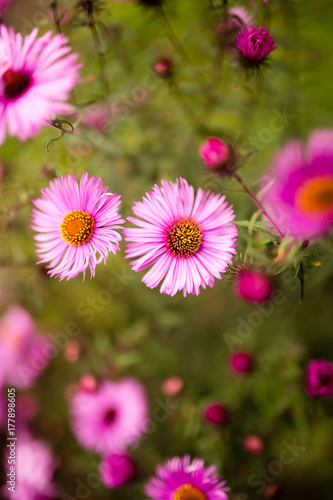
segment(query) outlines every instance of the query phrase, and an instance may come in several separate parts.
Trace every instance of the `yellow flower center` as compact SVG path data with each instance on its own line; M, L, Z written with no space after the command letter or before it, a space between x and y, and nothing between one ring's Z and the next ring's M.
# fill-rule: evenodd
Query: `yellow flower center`
M193 486L189 484L187 484L180 486L175 492L173 500L207 500L207 498L205 494L201 491Z
M80 210L71 211L65 215L60 225L60 229L62 238L70 244L79 246L80 245L86 243L90 240L93 233L94 225L94 219L87 213Z
M203 239L203 235L201 226L189 217L185 218L180 217L170 227L167 234L167 246L172 253L177 256L190 256L196 253L201 247Z
M297 208L308 214L321 214L332 209L333 207L333 176L328 177L322 177L310 179L303 184L297 191L295 200Z

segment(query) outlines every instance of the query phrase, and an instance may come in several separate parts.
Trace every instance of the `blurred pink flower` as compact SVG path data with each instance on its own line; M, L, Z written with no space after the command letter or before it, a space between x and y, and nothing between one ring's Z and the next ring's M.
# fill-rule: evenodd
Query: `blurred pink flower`
M38 28L34 29L31 34L23 39L21 33L15 34L13 29L0 24L0 52L1 56L0 77L0 145L4 142L6 133L23 141L37 134L39 130L58 114L73 112L73 108L68 104L64 103L78 80L78 73L80 66L76 64L77 54L68 55L71 49L66 45L68 40L62 34L52 35L51 30L37 40Z
M47 354L47 349L50 344L49 340L44 336L36 334L35 328L35 324L32 317L29 313L19 306L12 306L0 320L0 387L4 384L11 385L21 388L25 388L30 386L46 367L50 358Z
M0 16L1 16L3 12L12 2L12 0L0 0Z
M79 389L80 391L93 392L96 390L98 384L96 379L93 375L89 374L84 374L81 378L79 382Z
M258 28L252 26L248 28L242 28L239 32L236 38L236 42L240 57L241 63L246 67L252 67L257 66L266 62L268 57L273 50L278 49L268 29L261 26Z
M135 465L131 457L127 454L117 454L113 453L104 457L100 465L99 471L103 482L106 487L111 488L115 488L123 486L127 484L131 481L135 474L136 470Z
M156 469L156 477L151 477L144 491L150 499L157 500L229 500L226 492L230 489L225 486L226 482L216 471L216 467L212 466L205 468L203 460L195 459L191 462L189 454L182 457L175 457L167 462L163 465L159 465Z
M270 171L264 176L262 186L266 190L261 201L268 213L274 220L284 234L303 239L310 239L327 233L333 224L333 129L323 130L318 129L311 134L305 147L297 140L290 141L276 154Z
M118 212L121 195L107 193L108 187L103 187L103 179L94 177L88 178L88 173L84 173L79 185L74 175L70 175L51 181L48 188L42 190L42 197L32 202L37 208L32 210L32 223L31 228L38 233L35 237L37 249L37 254L41 259L38 263L48 263L49 275L69 280L82 272L84 281L86 269L90 267L91 277L95 276L96 265L106 260L110 252L115 254L119 249L120 234L115 231L124 222Z
M70 340L72 341L68 341L66 345L65 344L64 355L65 359L69 362L72 363L76 362L79 358L81 353L81 348L80 343L74 340Z
M154 288L163 280L160 291L173 296L182 289L184 297L189 293L199 295L201 287L214 287L214 278L221 279L234 253L238 230L232 222L235 217L232 206L228 206L224 196L214 194L209 191L205 192L199 188L195 197L194 188L181 178L175 183L162 180L162 187L155 185L141 202L136 202L132 209L136 217L128 217L128 221L138 226L134 228L124 228L126 247L126 258L136 258L130 263L134 271L140 271L152 266L142 280L149 288Z
M167 379L162 383L161 388L162 392L166 395L172 396L176 395L182 390L184 383L181 377L174 376Z
M222 404L218 403L211 403L205 408L204 413L205 419L209 422L215 425L223 425L228 419L228 413L224 406Z
M109 123L110 118L114 116L116 112L116 106L114 106L109 102L97 101L90 106L82 118L81 123L86 126L101 131L101 132L107 130Z
M233 353L230 359L230 365L233 370L237 372L243 373L247 373L251 371L253 366L253 363L251 355L249 353L241 351L240 351Z
M271 279L262 272L258 270L252 269L240 271L236 279L236 292L238 296L245 300L249 302L257 303L261 303L266 301L270 299L273 289Z
M15 481L15 493L8 490L8 483L3 489L3 497L13 500L32 500L53 498L58 497L59 492L58 489L52 482L53 475L57 465L55 460L48 445L44 442L33 438L27 433L19 434L16 442L16 459L15 470L16 474ZM5 466L8 475L10 472L8 461L6 456ZM8 480L10 480L10 476L7 476Z
M307 387L308 393L311 398L318 397L333 397L333 365L325 360L321 359L322 360L314 360L310 362L307 368Z
M148 428L148 405L144 387L137 381L133 379L124 379L117 382L104 381L94 392L79 392L72 398L70 411L72 427L78 441L84 448L106 454L123 451L126 447L137 443L143 434Z
M259 455L263 452L264 448L264 443L261 437L254 435L248 435L243 441L243 446L245 450L254 455Z

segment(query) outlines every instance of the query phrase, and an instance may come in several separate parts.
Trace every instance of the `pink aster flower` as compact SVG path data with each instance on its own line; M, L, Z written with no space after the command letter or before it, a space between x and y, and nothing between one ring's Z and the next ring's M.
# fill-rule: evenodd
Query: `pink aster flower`
M22 39L21 33L15 34L13 28L7 29L4 25L0 25L0 145L5 140L6 132L11 136L16 136L20 141L24 141L38 133L40 129L57 115L72 112L74 108L65 102L68 98L70 92L78 80L78 73L80 66L76 64L77 54L68 54L71 49L66 45L68 40L61 33L53 36L51 30L41 37L37 39L38 29L34 29L31 34Z
M225 487L226 482L221 476L216 473L216 466L211 466L205 469L203 460L195 459L191 462L189 454L182 457L176 457L157 467L156 472L156 477L151 477L145 489L146 494L153 500L228 500L226 492L230 489Z
M132 459L128 454L118 453L113 453L105 457L101 463L99 469L102 480L105 485L110 488L115 488L123 486L129 483L133 478L135 474L136 470L135 465Z
M138 258L131 262L134 271L140 271L152 266L142 280L149 288L154 288L163 280L160 291L173 296L182 289L185 297L187 293L199 295L201 287L214 286L214 278L222 279L220 274L224 273L234 254L237 234L237 228L232 222L235 217L232 206L228 207L224 196L212 194L199 188L195 197L194 188L181 178L177 183L162 181L162 188L156 185L144 198L142 202L136 202L132 209L136 217L131 217L127 219L138 227L124 229L126 242L127 240L126 258Z
M27 433L19 435L17 441L15 441L16 448L15 481L15 493L8 490L9 483L3 488L3 494L5 498L16 500L27 500L48 499L58 497L59 492L57 487L52 482L52 477L57 466L56 462L48 445L42 441L33 438ZM6 473L10 474L8 459L8 455L5 461ZM10 475L8 475L6 480L10 480Z
M116 253L119 249L120 234L115 231L123 221L117 210L120 204L120 195L107 193L108 187L103 187L103 179L94 177L88 178L88 172L82 176L79 185L74 175L70 175L51 181L48 188L42 190L42 197L32 202L37 208L32 210L32 223L31 228L38 233L35 237L37 249L37 254L41 259L38 263L50 263L47 267L51 276L59 277L60 280L73 278L82 272L84 280L87 267L94 278L96 265L103 261L105 264L109 253Z
M148 428L148 406L144 388L139 382L133 379L126 379L116 382L104 381L95 392L80 391L74 396L71 402L71 415L72 427L78 441L84 448L106 454L123 451L126 447L137 443L143 434Z
M257 66L266 62L268 57L272 51L276 49L275 41L272 37L268 29L261 26L258 28L253 26L241 29L236 38L237 47L242 65L249 68Z
M50 343L46 337L41 335L37 335L34 321L32 317L29 313L19 306L12 306L0 320L0 387L4 384L11 385L21 388L29 387L42 372L46 367L50 358L44 355L40 352L45 350Z
M307 370L307 379L308 393L310 397L333 397L333 365L325 360L314 360L309 363Z
M305 147L297 140L289 141L275 156L272 167L263 180L263 185L266 189L262 202L268 213L275 221L284 234L297 238L308 239L322 235L328 232L333 223L333 130L316 130L311 135Z

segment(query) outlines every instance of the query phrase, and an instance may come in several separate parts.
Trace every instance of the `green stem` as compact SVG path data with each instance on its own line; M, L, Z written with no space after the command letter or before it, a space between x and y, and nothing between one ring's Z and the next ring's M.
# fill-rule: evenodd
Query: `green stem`
M100 72L100 78L101 82L102 92L104 92L108 95L110 93L110 89L106 67L105 55L98 33L96 26L96 23L92 12L88 17L88 25L91 31L93 40L97 55Z

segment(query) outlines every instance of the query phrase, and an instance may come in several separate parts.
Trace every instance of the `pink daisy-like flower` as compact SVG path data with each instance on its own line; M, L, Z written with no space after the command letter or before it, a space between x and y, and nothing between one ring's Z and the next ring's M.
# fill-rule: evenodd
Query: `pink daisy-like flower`
M301 142L296 140L290 141L276 154L271 169L264 178L262 187L266 189L262 202L268 213L274 220L283 233L297 238L308 239L322 235L328 232L333 223L333 130L317 130L312 133L304 149Z
M273 50L277 49L275 42L271 35L270 30L261 26L258 28L251 26L250 27L241 29L236 36L236 43L242 65L247 68L252 68L260 65L266 62L268 57Z
M307 385L308 393L311 398L318 397L333 397L333 365L325 360L314 360L309 363L307 370Z
M15 473L13 480L14 492L8 489L11 484L7 484L3 489L3 494L5 498L16 500L27 500L48 499L58 497L59 492L57 487L52 482L52 477L57 466L56 462L48 445L42 441L33 438L27 433L19 434L17 441L15 441ZM7 455L5 461L5 466L7 470L7 480L11 481L10 470L10 465ZM8 454L11 448L8 448Z
M136 202L132 209L137 218L129 216L128 220L139 227L123 229L127 243L126 258L139 258L130 262L134 271L140 271L152 266L142 280L149 288L154 288L163 280L160 291L173 296L182 289L185 297L187 293L199 295L201 287L214 286L214 278L222 279L220 274L224 273L234 254L238 228L232 223L235 217L232 206L228 207L224 196L206 192L199 188L195 197L194 188L181 178L177 183L162 181L162 188L156 185L144 198L142 202Z
M221 476L216 473L216 466L211 466L205 469L203 460L195 459L191 462L189 454L182 457L176 457L157 467L156 472L156 477L151 477L145 489L146 494L153 500L228 500L226 492L230 489L225 487L226 482Z
M50 263L47 267L51 276L59 277L60 280L73 278L82 272L85 279L85 271L89 267L92 277L94 277L96 265L103 261L105 263L109 253L116 253L119 249L120 234L115 231L124 222L118 212L121 195L107 193L108 187L103 187L103 179L94 177L88 178L88 172L82 176L79 185L74 175L70 175L51 181L48 188L42 190L42 198L32 201L37 208L32 210L32 223L31 228L39 233L35 236L37 250L37 254L41 259L38 263Z
M148 428L148 405L144 388L141 383L133 379L126 379L116 382L104 381L95 392L80 391L74 396L71 402L71 415L72 427L78 441L84 448L106 454L123 451L126 447L137 443L142 435Z
M71 91L78 80L78 72L81 66L76 64L77 54L68 54L71 49L67 45L68 39L61 34L53 36L51 30L41 37L37 39L38 29L36 28L27 36L23 39L21 33L15 34L13 28L7 29L4 25L0 25L0 145L5 141L6 131L11 136L16 136L20 141L24 141L38 133L40 129L58 114L69 113L73 112L73 107L65 103Z

